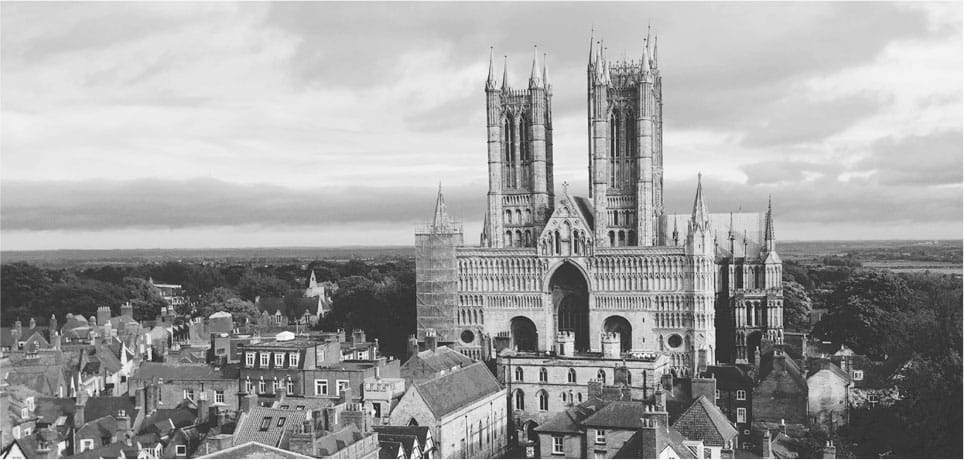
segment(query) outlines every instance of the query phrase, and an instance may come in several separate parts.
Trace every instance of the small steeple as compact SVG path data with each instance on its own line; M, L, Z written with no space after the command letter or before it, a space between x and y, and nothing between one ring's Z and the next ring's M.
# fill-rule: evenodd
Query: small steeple
M767 242L774 241L774 227L772 217L772 194L768 199L768 207L766 215L765 231L765 235L764 237Z
M642 63L645 69L651 69L651 54L650 50L651 38L651 24L648 24L647 29L647 33L645 45L645 53L643 63Z
M607 48L603 45L602 51L604 71L604 81L608 84L611 80L611 78L609 66L607 52L606 54Z
M494 74L494 54L494 48L490 46L490 59L486 84L486 90L494 90L496 87L496 82Z
M505 91L509 88L508 85L507 63L507 55L504 55L504 67L502 85L502 90Z
M701 178L703 174L699 173L698 176L698 185L694 202L691 220L694 227L698 227L705 230L709 221L709 214L703 199Z
M595 81L601 83L605 83L604 57L602 51L602 43L597 41L597 48L595 56L596 59L594 68L595 72Z
M594 37L594 26L591 30L590 43L589 55L588 64L589 68L593 67L595 63L595 45L596 43Z
M437 231L448 228L450 223L446 207L443 196L441 183L439 183L438 192L433 221L433 229Z
M654 35L653 39L652 62L652 66L654 69L658 67L658 56L657 52L658 48L658 35Z
M538 66L537 58L538 48L534 45L532 65L529 82L529 88L531 89L542 88L542 82Z
M483 247L488 247L490 239L489 234L490 217L487 209L483 209L484 220L482 232L480 238L481 239L480 244Z
M550 85L548 69L548 53L544 53L542 76L543 83L546 89L549 89Z
M643 72L649 71L649 64L648 64L650 60L649 55L649 49L648 36L644 43L643 50L641 60L641 68Z
M674 218L674 225L673 229L672 236L674 242L674 246L678 246L679 244L679 234L677 224L677 219Z

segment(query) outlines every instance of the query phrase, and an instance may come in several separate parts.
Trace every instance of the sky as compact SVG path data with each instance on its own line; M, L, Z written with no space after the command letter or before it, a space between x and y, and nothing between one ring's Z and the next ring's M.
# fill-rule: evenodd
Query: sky
M690 209L699 171L709 211L764 210L771 194L778 240L962 239L964 181L962 135L962 7L960 3L124 3L2 3L0 7L0 241L3 250L375 245L412 245L414 225L430 219L439 182L453 218L464 221L467 242L478 242L487 188L483 87L492 46L501 76L501 56L507 56L510 87L525 87L535 46L547 56L553 95L555 184L569 183L572 194L585 195L587 190L586 71L591 29L604 41L611 59L639 59L648 24L657 37L663 82L665 192L667 213Z

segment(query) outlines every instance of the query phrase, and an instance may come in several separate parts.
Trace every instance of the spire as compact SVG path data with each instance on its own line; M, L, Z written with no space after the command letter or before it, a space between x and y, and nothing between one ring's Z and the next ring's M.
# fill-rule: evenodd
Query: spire
M504 91L508 89L508 84L507 63L507 55L505 55L504 58L504 67L502 85L502 90Z
M588 65L591 69L595 63L595 45L596 43L594 37L594 26L591 30L590 43L589 56L589 60Z
M544 86L548 89L550 85L548 69L548 53L544 53L543 66L542 74L542 78Z
M485 247L489 246L490 236L489 238L489 233L490 217L487 209L484 209L483 211L484 218L483 227L481 235L481 246Z
M699 173L698 178L698 184L691 218L693 226L698 228L705 229L709 219L709 214L703 199L701 178L703 174Z
M529 88L533 89L542 87L542 83L539 70L538 69L537 55L538 49L534 44L534 46L532 65L529 82Z
M603 72L604 81L607 83L611 82L609 66L607 58L607 48L603 45L601 50L602 58Z
M594 68L596 77L595 80L601 83L605 81L604 58L602 51L602 45L601 41L596 43L597 48L595 56L596 59Z
M654 35L653 39L652 62L652 67L657 69L658 65L658 56L657 52L658 48L658 35Z
M439 184L437 199L432 226L435 231L448 228L450 223L446 207L443 196L441 181Z
M494 74L494 63L493 61L494 57L493 55L494 51L493 47L490 47L490 59L486 84L486 90L494 90L496 87L496 82Z
M679 236L677 224L677 219L674 218L673 224L674 222L674 224L672 236L674 242L674 246L678 246Z
M774 241L774 229L772 217L772 194L768 200L768 207L766 215L765 232L764 240L768 243L768 249L769 247L769 242Z
M649 70L650 68L649 64L650 60L649 53L649 34L647 34L647 38L644 40L644 44L643 49L641 60L641 68L644 72Z

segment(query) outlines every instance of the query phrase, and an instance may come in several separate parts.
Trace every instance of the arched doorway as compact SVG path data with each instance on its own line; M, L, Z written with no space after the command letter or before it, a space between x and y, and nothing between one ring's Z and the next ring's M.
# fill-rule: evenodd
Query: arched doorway
M628 320L621 316L611 316L604 321L604 331L609 332L617 332L620 334L621 344L621 351L629 351L632 347L632 328Z
M520 316L512 319L510 325L510 329L513 342L518 351L526 351L533 352L538 351L538 334L535 324L528 318Z
M571 263L565 262L557 269L550 279L549 285L554 309L556 316L557 331L573 331L575 335L575 347L577 351L589 351L589 328L588 283L579 269Z
M535 430L538 425L535 421L529 420L523 424L523 432L525 437L527 441L533 443L532 446L534 448L534 452L539 453L539 438L538 434Z

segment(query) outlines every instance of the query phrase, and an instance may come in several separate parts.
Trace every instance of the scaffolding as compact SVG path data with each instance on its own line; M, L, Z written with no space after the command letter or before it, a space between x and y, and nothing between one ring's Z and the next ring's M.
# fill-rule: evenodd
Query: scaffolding
M435 222L418 227L415 233L416 261L417 336L420 341L424 339L426 331L433 330L439 343L456 341L456 315L458 303L458 268L456 256L456 248L463 245L463 232L460 224L436 220Z

